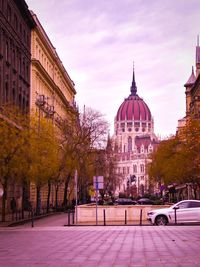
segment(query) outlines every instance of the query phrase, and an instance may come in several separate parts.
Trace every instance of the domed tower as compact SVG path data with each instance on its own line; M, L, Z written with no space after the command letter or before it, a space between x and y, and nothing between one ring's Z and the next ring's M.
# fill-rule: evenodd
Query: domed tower
M127 193L127 196L143 195L149 191L149 182L147 172L147 163L150 162L150 155L155 147L158 143L157 139L154 133L154 124L152 115L148 106L141 97L137 94L137 85L136 87L134 68L133 69L133 74L132 83L130 89L130 94L123 102L118 109L117 114L115 118L114 133L115 144L118 158L118 166L117 171L121 178L122 183L119 187L119 192Z

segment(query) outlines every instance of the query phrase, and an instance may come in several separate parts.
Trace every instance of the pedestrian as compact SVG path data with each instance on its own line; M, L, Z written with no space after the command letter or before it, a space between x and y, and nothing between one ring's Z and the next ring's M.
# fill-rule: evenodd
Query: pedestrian
M12 213L12 221L14 218L14 214L16 211L16 201L14 197L12 197L10 204L11 209Z

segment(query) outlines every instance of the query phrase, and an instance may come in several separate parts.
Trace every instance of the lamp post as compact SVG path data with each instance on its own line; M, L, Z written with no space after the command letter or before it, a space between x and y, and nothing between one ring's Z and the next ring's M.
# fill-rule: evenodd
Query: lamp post
M78 203L78 179L77 170L75 170L75 216L76 214L75 221L77 225L78 217L77 209Z
M54 116L55 110L54 112L54 107L53 105L49 105L48 101L49 99L50 98L42 94L38 94L36 91L36 99L35 103L38 108L38 138L40 137L41 125L41 112L43 111L46 115L47 118L53 118ZM37 208L37 214L40 214L41 202L41 198L40 189L37 185L37 199L38 203Z

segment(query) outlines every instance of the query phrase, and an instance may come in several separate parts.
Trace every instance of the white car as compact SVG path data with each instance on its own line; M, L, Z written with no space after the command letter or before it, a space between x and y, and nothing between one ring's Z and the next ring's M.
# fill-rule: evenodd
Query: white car
M147 213L147 218L152 224L159 225L166 225L169 223L176 223L174 222L181 223L186 223L199 222L200 224L200 200L184 200L175 204L170 207L166 208L152 210Z

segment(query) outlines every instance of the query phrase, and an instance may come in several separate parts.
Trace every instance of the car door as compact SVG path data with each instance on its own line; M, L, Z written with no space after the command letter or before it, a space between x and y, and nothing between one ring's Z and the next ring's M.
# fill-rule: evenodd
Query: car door
M196 222L200 222L200 201L191 201L189 204L190 216L190 218L191 216L190 221Z
M178 209L176 211L177 223L183 222L187 222L192 221L194 216L193 212L190 208L189 203L188 201L184 201L184 202L179 203L177 206Z

